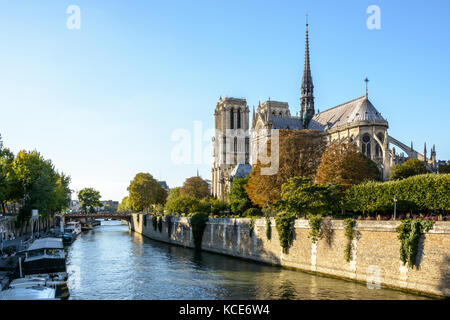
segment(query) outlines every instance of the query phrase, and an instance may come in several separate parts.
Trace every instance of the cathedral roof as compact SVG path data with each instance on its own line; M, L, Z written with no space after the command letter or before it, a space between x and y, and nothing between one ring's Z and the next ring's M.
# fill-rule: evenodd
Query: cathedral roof
M250 164L237 164L235 168L233 170L230 175L231 176L234 178L239 178L244 177L250 174L252 167Z
M363 96L319 113L314 115L307 129L317 130L321 130L321 131L333 129L341 126L348 125L352 123L364 121L371 122L378 121L387 123L387 122L369 100L366 96Z
M302 128L302 124L300 118L296 117L286 117L272 116L271 120L273 125L273 129L290 129L301 130Z

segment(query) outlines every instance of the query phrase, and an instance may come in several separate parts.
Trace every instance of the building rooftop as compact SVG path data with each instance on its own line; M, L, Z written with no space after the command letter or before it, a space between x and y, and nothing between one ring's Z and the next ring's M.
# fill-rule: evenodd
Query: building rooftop
M388 123L381 115L366 96L362 96L362 97L352 100L314 115L314 116L309 124L308 129L325 131L355 122L366 121L370 122L375 121L382 121Z
M241 178L246 176L249 175L252 169L252 166L249 164L238 164L233 170L230 175L231 177L236 178Z

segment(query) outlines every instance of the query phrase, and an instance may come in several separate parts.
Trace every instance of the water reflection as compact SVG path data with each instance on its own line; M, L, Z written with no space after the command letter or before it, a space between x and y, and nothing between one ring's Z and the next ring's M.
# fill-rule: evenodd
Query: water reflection
M170 245L150 240L128 230L127 226L115 221L104 221L102 225L81 235L72 245L69 250L68 263L69 267L79 270L76 286L71 284L71 299L420 299L424 297L387 289L371 290L362 284L314 275L246 261L234 258L203 252L197 253L190 249Z

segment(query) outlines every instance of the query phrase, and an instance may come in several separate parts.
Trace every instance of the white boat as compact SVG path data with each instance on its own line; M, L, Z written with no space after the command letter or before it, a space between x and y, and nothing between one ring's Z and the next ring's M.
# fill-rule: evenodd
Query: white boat
M21 288L28 288L38 286L46 286L48 280L44 277L33 277L27 276L24 278L20 278L12 280L9 286L10 289Z
M35 240L25 252L25 258L23 262L23 274L25 275L48 274L66 272L66 254L64 250L62 239L58 238L44 238Z
M67 281L67 273L61 273L51 274L28 275L22 278L12 280L9 286L10 289L23 288L42 287L46 287L50 288L55 289L55 297L59 299L66 299L70 296Z
M71 222L66 223L66 226L64 232L71 233L75 233L77 237L82 231L81 227L81 223L77 221L73 221Z
M0 291L0 300L60 300L56 296L56 290L45 286L35 286L31 287L26 288L22 287L13 288L2 291Z

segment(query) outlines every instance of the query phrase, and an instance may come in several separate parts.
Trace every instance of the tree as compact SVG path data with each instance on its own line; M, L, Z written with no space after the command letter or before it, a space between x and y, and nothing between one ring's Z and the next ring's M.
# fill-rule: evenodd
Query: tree
M166 209L168 213L174 213L178 214L189 213L204 212L209 211L208 204L202 204L200 200L194 197L181 195L175 198L172 198L166 202Z
M279 130L279 150L278 154L272 156L269 150L268 154L273 159L278 160L279 166L277 173L270 175L261 175L261 169L265 167L259 160L250 173L248 182L244 187L253 204L263 208L269 203L274 203L281 199L281 185L286 182L289 178L296 177L308 177L313 178L321 161L321 157L325 148L325 143L322 132L309 130ZM272 141L268 141L268 150L272 149L271 148Z
M245 190L244 186L248 183L249 177L248 176L240 178L234 178L231 186L230 199L230 205L232 212L242 215L245 211L253 207L253 205Z
M200 205L201 207L199 211L206 212L216 215L225 214L223 213L229 212L230 207L228 203L225 201L211 197L210 197L200 200Z
M381 174L375 163L360 152L355 144L349 141L332 143L326 150L323 155L315 178L316 183L321 184L338 184L346 187L367 180L380 180Z
M5 203L11 200L20 199L22 195L20 187L12 169L12 165L14 161L14 155L8 148L4 148L2 140L0 134L0 209L3 214L5 211Z
M87 213L87 211L89 206L91 212L97 207L101 206L102 204L100 201L101 196L99 191L96 190L92 188L85 188L81 190L80 190L78 194L78 199L82 208L83 212Z
M28 152L20 150L11 166L14 176L17 181L16 187L11 189L17 196L19 193L19 188L22 196L22 205L18 219L19 225L31 217L31 210L35 209L39 210L39 215L43 217L47 217L67 207L70 191L69 187L70 177L58 173L50 160L46 160L36 151Z
M149 210L153 205L160 204L164 204L167 197L167 193L153 176L148 173L138 173L130 184L128 188L131 207L135 210L140 211Z
M124 197L118 207L118 212L127 212L132 211L130 201L129 196L125 196L127 197Z
M417 159L408 159L408 160L401 164L394 165L391 172L390 180L398 180L407 178L412 176L429 173L429 172L424 162Z
M295 213L298 217L310 214L316 215L321 214L325 215L339 212L340 204L340 187L337 185L325 185L315 184L311 178L296 177L288 180L288 182L282 185L281 200L276 203L278 210L282 212L286 212Z
M56 185L53 192L53 197L51 207L51 212L60 212L64 211L69 207L70 203L70 197L71 191L69 187L71 179L70 176L66 175L63 173L56 173Z
M186 196L194 197L198 199L201 199L209 196L210 194L208 183L200 177L198 176L187 178L180 190L181 195Z

